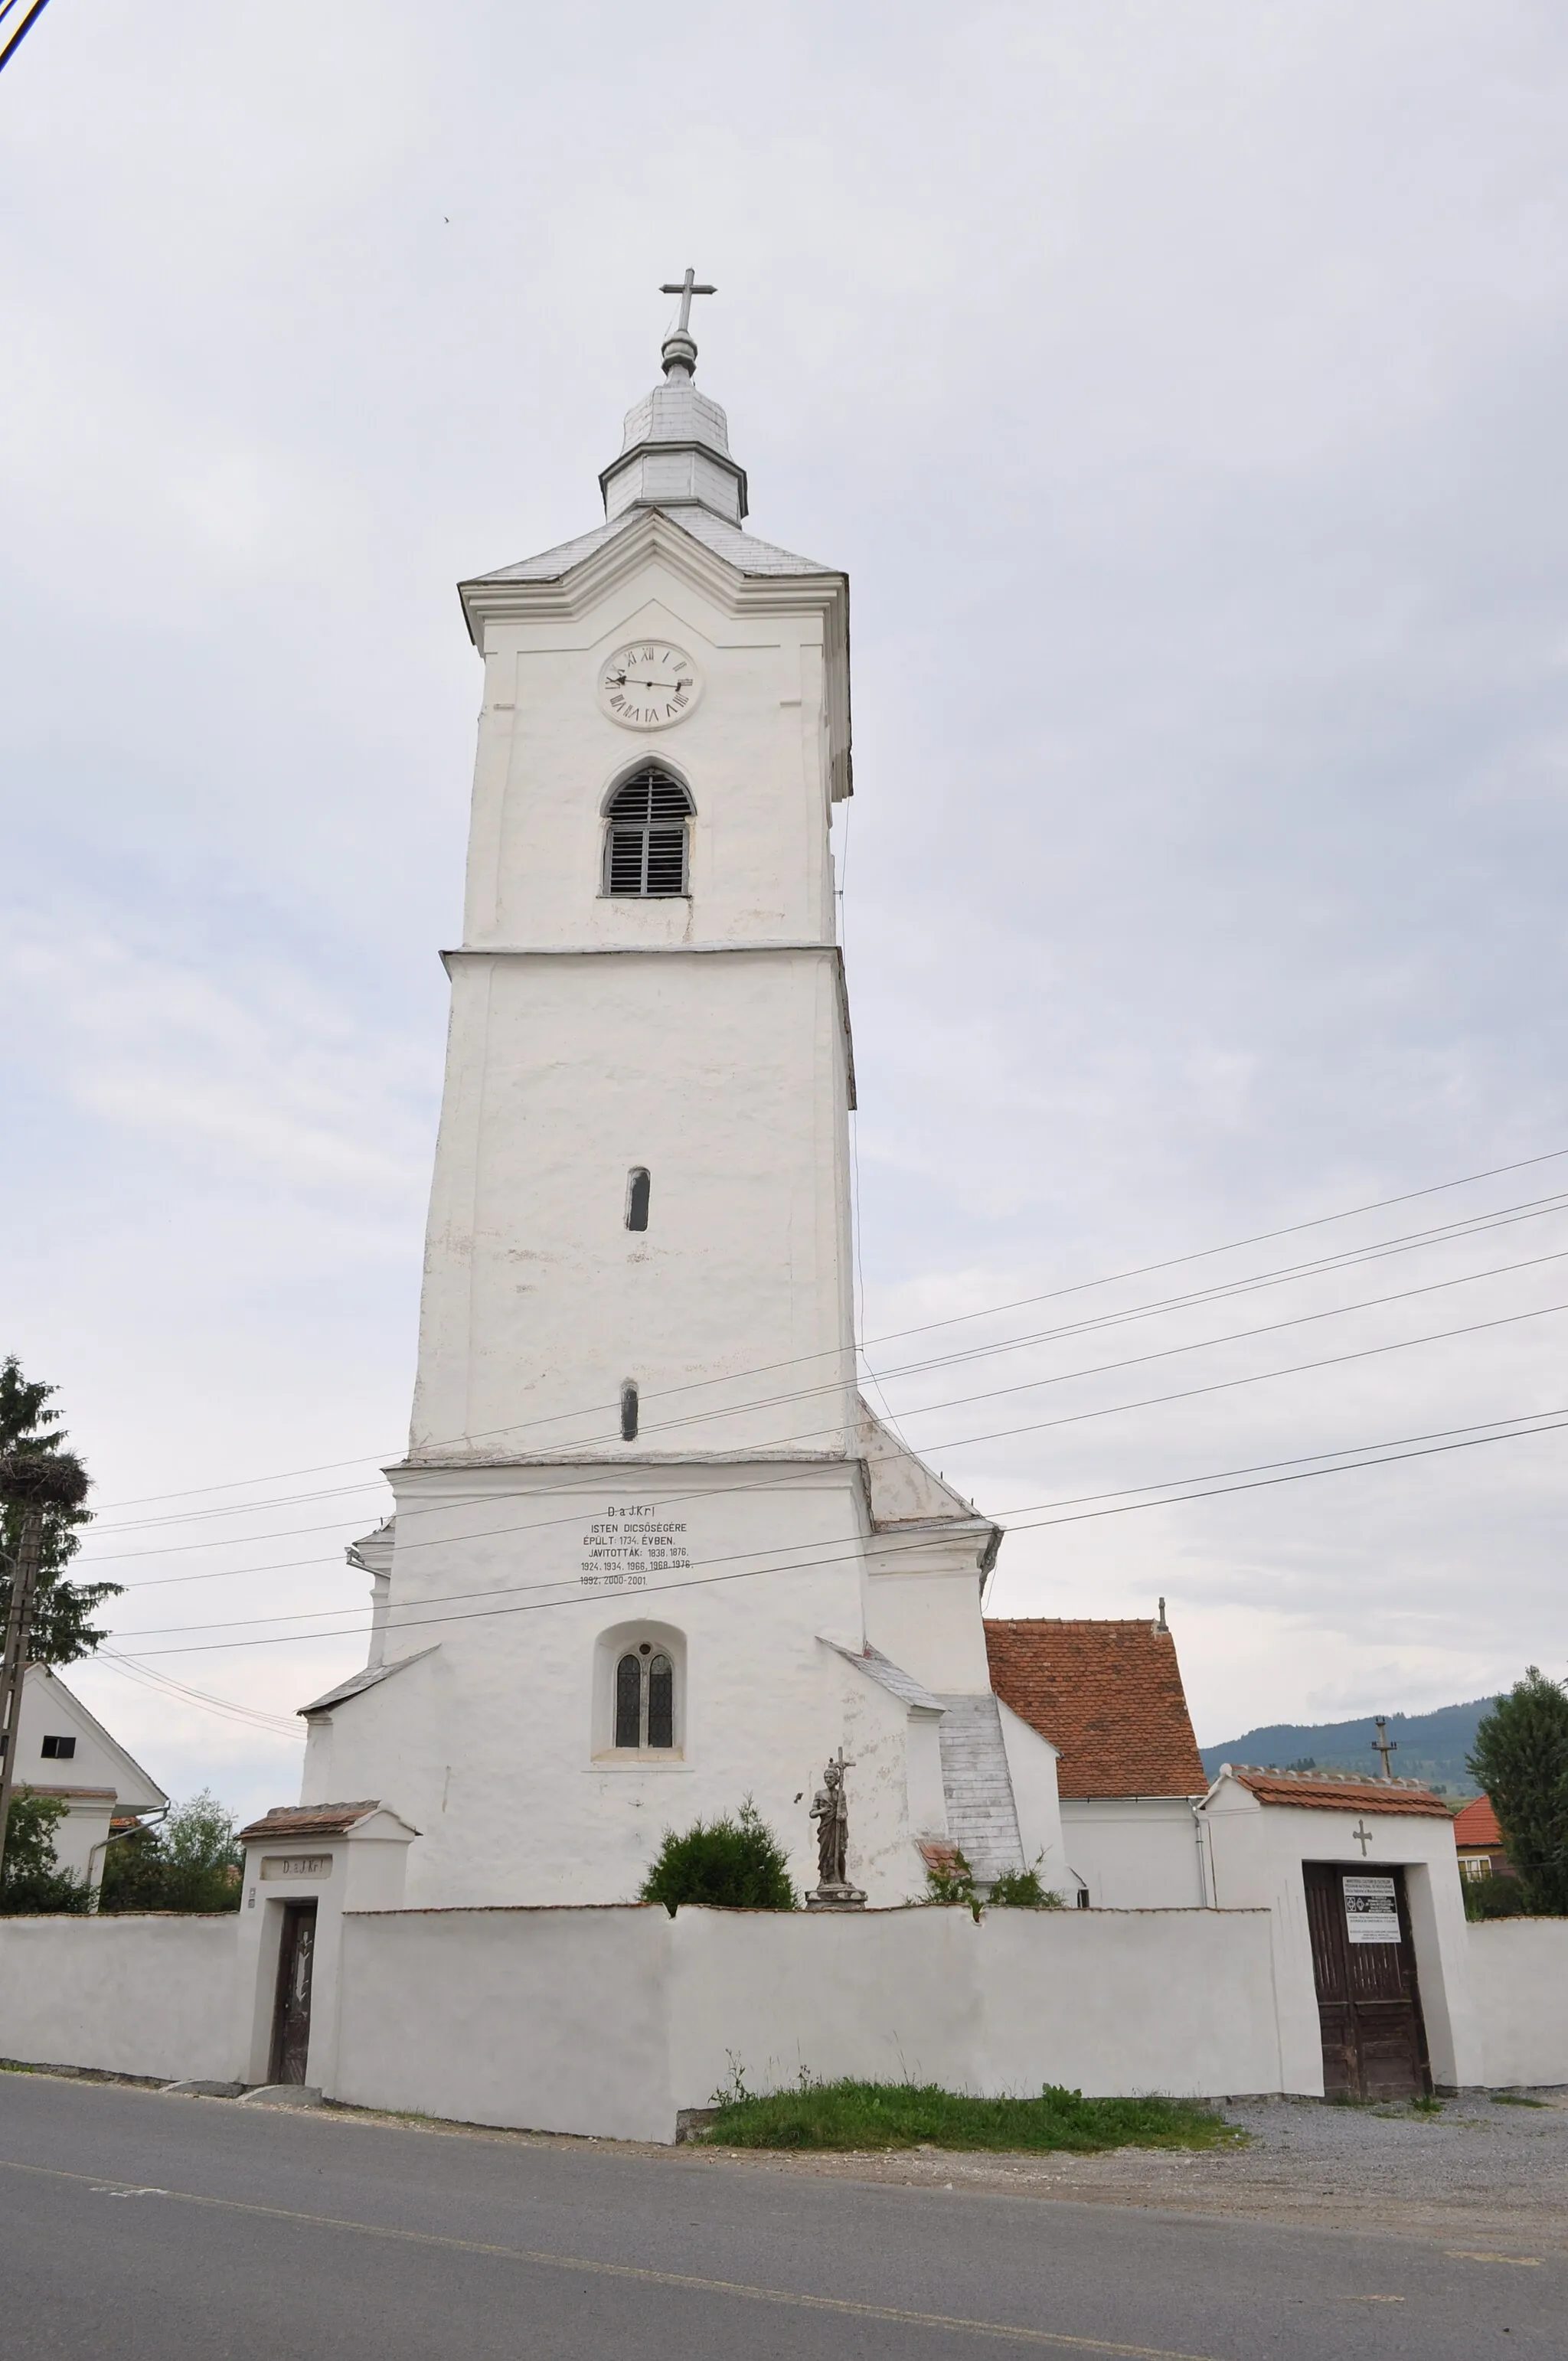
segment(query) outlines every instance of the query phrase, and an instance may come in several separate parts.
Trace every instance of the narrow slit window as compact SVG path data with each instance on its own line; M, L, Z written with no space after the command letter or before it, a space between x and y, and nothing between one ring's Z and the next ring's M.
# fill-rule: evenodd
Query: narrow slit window
M620 1427L621 1438L625 1443L637 1439L639 1426L639 1394L636 1383L629 1380L623 1384L620 1393Z
M646 898L681 896L687 891L687 823L694 807L685 787L671 775L652 765L620 786L609 807L604 888L611 896Z
M631 1232L644 1232L648 1229L651 1190L651 1175L645 1168L635 1168L630 1172L627 1202L626 1226Z

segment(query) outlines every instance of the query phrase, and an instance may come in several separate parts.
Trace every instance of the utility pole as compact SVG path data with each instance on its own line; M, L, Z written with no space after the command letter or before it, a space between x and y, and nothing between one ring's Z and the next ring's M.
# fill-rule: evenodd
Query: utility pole
M1387 1716L1379 1715L1374 1718L1376 1735L1371 1742L1372 1749L1379 1753L1382 1764L1381 1776L1386 1781L1391 1781L1392 1774L1389 1758L1392 1752L1398 1750L1398 1742L1387 1738Z
M3 1875L6 1833L14 1784L22 1700L46 1521L49 1511L79 1508L88 1490L88 1477L78 1460L65 1453L36 1450L0 1454L0 1506L21 1510L21 1526L16 1554L11 1572L11 1591L0 1677L0 1871Z

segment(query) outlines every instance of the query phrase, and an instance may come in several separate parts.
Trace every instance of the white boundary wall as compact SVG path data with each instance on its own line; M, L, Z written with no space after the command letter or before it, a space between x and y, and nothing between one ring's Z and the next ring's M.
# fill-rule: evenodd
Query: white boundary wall
M28 2063L67 2065L165 2080L235 2078L236 1914L219 1916L0 1918L0 2057Z
M982 2094L1029 2093L1052 2081L1100 2095L1148 2092L1213 2096L1303 2087L1283 2065L1266 1910L1025 1913L916 1909L830 1916L614 1906L345 1912L334 1972L320 1949L311 2061L330 2099L499 2125L669 2141L680 2109L703 2106L738 2072L759 2092L809 2077L928 2081ZM241 1914L226 1916L0 1919L0 2058L169 2079L248 2080L258 1976L269 1990L275 1963L241 1960ZM1494 1921L1468 1928L1470 1968L1489 2085L1568 2083L1568 1919Z
M800 2076L927 2081L981 2094L1031 2093L1053 2081L1098 2095L1148 2092L1207 2095L1280 2089L1266 1912L994 1913L976 1924L965 1910L924 1909L826 1916L610 1908L348 1914L344 1920L335 2096L349 2103L532 2128L668 2141L679 2109L705 2106L737 2070L753 2091L787 2086Z
M1568 1918L1513 1918L1473 1923L1469 1927L1472 1989L1481 2037L1486 2083L1498 2087L1568 2084Z

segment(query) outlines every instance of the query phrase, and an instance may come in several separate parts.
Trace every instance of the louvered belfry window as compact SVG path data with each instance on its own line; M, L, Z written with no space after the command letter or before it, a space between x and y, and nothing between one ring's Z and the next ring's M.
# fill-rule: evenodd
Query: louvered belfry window
M606 871L606 888L612 896L663 897L681 895L686 891L686 823L693 807L687 792L676 779L652 765L621 785L609 806Z

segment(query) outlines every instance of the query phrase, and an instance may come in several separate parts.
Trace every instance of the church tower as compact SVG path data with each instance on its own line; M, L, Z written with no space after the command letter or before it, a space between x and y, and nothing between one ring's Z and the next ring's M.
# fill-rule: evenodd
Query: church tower
M352 1554L375 1577L375 1632L367 1670L311 1708L305 1799L376 1795L422 1832L409 1855L409 1903L616 1902L631 1898L663 1832L755 1802L809 1888L817 1863L806 1802L839 1748L849 1759L850 1876L874 1902L900 1902L922 1886L923 1846L959 1840L983 1872L1060 1850L1050 1747L992 1697L978 1592L1000 1535L874 1422L855 1392L848 1132L855 1077L829 848L833 807L851 792L847 577L747 533L748 487L720 407L696 389L689 270L656 387L627 413L622 448L600 476L605 521L572 543L461 585L464 613L485 669L461 946L445 953L453 1005L424 1271L415 1398L408 1458L389 1472L397 1516Z

